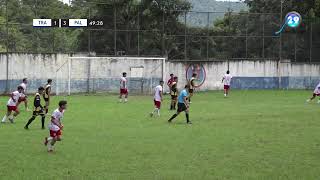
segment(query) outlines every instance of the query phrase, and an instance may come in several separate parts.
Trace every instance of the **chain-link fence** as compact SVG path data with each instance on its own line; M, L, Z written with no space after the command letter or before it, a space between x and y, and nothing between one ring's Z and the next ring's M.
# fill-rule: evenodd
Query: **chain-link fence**
M273 34L280 29L285 14L277 9L275 13L249 13L244 11L234 12L230 9L222 12L206 12L186 11L182 8L169 9L161 5L153 7L142 5L119 5L111 3L100 3L96 4L90 3L80 5L74 4L72 6L61 3L55 7L47 1L33 0L35 1L16 1L16 4L10 1L1 1L0 32L0 52L54 53L68 53L83 52L106 56L157 56L166 57L170 60L213 60L236 59L288 59L298 62L320 62L320 23L313 19L304 19L300 27L296 29L288 29L279 36ZM82 18L103 20L103 26L92 28L32 28L32 18L48 18L55 19Z

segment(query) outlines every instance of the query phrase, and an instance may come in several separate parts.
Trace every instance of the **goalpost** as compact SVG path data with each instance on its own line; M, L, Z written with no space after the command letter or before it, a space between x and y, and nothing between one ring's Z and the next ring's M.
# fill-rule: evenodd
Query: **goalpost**
M153 88L158 84L159 80L164 80L166 73L166 58L152 57L85 57L69 56L56 71L56 95L65 94L70 95L73 93L93 93L114 92L118 92L120 86L119 82L122 72L127 72L128 84L128 88L130 92L138 94L148 94L153 92Z

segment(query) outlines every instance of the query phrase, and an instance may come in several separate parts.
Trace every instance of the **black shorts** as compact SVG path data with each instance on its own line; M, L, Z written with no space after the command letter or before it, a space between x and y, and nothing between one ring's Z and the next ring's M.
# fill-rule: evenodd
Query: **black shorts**
M178 103L178 107L177 111L180 112L186 111L187 109L186 105L183 103Z
M33 111L33 116L39 116L39 115L43 116L44 115L44 111L42 109L38 111Z
M177 98L177 95L171 95L171 99L174 100L178 99Z
M193 89L189 89L189 93L193 93L195 91Z

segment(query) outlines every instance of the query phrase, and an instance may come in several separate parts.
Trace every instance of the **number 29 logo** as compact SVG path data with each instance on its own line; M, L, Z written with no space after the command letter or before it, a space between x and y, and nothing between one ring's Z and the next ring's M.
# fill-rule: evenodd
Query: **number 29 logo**
M294 28L298 27L301 23L302 19L300 14L298 12L292 11L293 12L289 12L286 16L286 22L289 27Z

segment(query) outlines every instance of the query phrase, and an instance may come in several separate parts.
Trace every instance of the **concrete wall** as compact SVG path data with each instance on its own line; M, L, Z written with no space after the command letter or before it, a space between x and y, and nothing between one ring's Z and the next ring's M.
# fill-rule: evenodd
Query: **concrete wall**
M232 83L232 88L239 89L309 89L314 87L320 79L320 65L316 64L294 64L288 61L279 62L277 61L222 61L220 62L166 62L165 67L165 80L169 79L169 73L173 73L179 77L179 86L181 89L186 82L186 69L191 64L201 64L204 68L206 72L206 80L199 90L213 90L222 89L221 79L226 70L230 69L231 73L234 77ZM73 59L70 61L71 67L71 92L100 92L104 91L113 92L118 92L119 86L119 78L124 70L128 72L129 80L129 88L131 92L143 93L150 93L158 82L162 77L163 68L161 60L149 59L128 59L122 56L121 58L85 59ZM58 91L62 93L66 93L68 89L68 54L8 54L8 65L6 54L0 54L0 93L4 93L7 86L10 91L14 90L23 77L29 77L29 84L28 93L34 93L38 86L45 84L47 79L51 77L54 81L53 88L54 92ZM139 77L132 77L131 70L135 67L143 67L143 78ZM7 79L7 65L9 70ZM79 54L75 56L83 56Z

